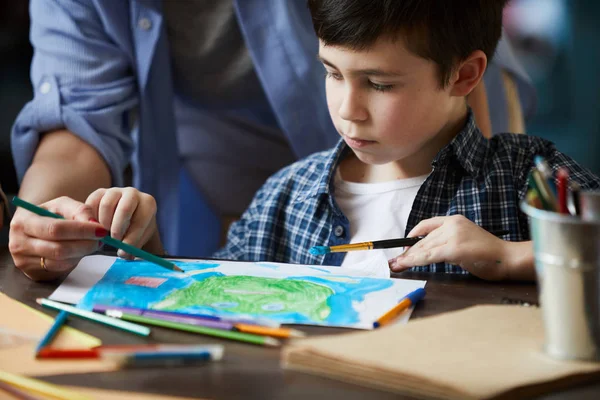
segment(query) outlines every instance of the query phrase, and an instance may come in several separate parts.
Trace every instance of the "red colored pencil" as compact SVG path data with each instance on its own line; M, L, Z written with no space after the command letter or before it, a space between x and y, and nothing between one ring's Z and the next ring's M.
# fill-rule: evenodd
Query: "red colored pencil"
M96 359L100 357L100 351L93 349L60 349L45 347L38 352L36 356L39 359Z
M569 214L567 204L567 200L568 180L569 174L566 168L562 167L557 172L557 186L559 209L560 214Z

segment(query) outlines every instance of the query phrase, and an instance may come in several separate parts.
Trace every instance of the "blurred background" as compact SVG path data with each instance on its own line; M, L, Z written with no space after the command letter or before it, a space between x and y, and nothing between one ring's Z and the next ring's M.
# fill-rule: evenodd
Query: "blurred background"
M554 142L559 149L600 175L600 159L597 155L600 151L600 78L599 74L600 54L596 43L600 38L600 2L593 0L512 0L505 11L504 22L505 30L518 57L534 83L537 93L537 113L526 124L528 134L546 138Z
M596 157L600 149L600 78L598 74L600 54L595 44L600 38L600 3L596 0L512 0L505 12L504 24L506 32L519 58L536 86L538 101L537 114L526 123L527 134L540 136L555 142L560 150L568 154L596 173L600 175L600 157ZM29 79L29 65L32 53L28 38L29 23L28 14L28 0L0 0L0 183L7 193L16 193L18 188L10 150L10 131L12 123L23 105L29 100L32 95ZM0 239L5 241L6 227Z

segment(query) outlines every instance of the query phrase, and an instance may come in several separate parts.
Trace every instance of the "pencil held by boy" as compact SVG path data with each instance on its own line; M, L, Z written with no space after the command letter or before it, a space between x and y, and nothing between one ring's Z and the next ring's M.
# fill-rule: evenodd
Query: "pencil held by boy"
M537 154L545 158L552 171L565 166L571 171L570 179L586 190L600 188L600 180L545 140L525 135L500 134L488 140L481 135L466 99L481 80L501 34L503 0L456 1L422 0L310 0L308 4L319 41L319 58L324 66L329 113L341 139L335 148L308 157L274 174L261 188L242 217L230 228L227 244L213 256L222 259L334 265L349 265L372 256L371 251L317 255L309 253L309 248L411 236L427 236L402 254L403 249L383 249L393 271L415 270L437 273L471 273L484 279L534 279L533 252L526 216L518 208L527 190L527 178ZM156 203L134 189L116 188L95 192L86 203L85 215L72 217L91 233L83 241L36 243L42 249L65 249L64 257L81 257L95 241L87 222L93 216L112 234L154 253L162 252L155 221ZM74 221L63 221L66 240L75 237ZM55 201L49 205L59 211L63 203ZM500 239L493 232L509 231ZM20 226L23 232L35 227Z

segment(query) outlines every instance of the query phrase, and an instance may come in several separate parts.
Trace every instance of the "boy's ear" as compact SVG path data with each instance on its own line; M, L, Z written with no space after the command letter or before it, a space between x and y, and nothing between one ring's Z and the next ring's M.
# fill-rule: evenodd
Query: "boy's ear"
M487 66L487 58L484 52L480 50L476 50L464 61L459 66L459 67L452 76L451 87L451 95L459 97L464 97L470 94L481 80Z

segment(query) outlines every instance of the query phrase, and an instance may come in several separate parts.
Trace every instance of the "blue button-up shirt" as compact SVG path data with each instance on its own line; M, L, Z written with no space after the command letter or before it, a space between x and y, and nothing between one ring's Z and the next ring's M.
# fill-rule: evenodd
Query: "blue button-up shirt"
M464 129L436 155L432 163L432 171L417 193L406 226L406 235L422 220L438 216L463 215L476 224L491 232L509 231L503 240L522 241L530 239L527 218L519 209L519 204L526 195L528 175L532 168L535 154L543 156L554 171L561 167L567 167L572 180L578 182L584 190L600 189L600 180L590 172L556 149L552 143L532 136L513 134L499 134L489 140L485 139L475 124L474 117L470 114ZM215 254L216 258L256 261L287 262L305 264L341 265L345 253L330 253L324 256L314 256L307 251L313 246L329 246L349 243L350 222L335 202L333 178L340 162L350 150L341 140L334 149L316 154L287 168L270 178L257 194L251 205L239 221L233 224L229 232L227 245ZM420 271L434 272L465 273L459 266L440 263L416 268Z
M188 204L179 199L180 163L176 139L170 59L160 0L116 1L112 0L62 1L32 0L30 5L31 21L31 39L35 49L31 72L35 96L19 115L12 132L13 151L18 174L21 179L31 161L41 133L60 128L67 128L97 149L110 168L114 185L123 185L123 170L131 162L134 173L134 186L156 197L159 209L158 221L167 250L178 254L178 232L183 219L176 216L181 204ZM305 1L244 0L235 2L235 12L258 75L279 123L298 158L333 146L338 139L326 107L322 68L316 59L317 43L311 24ZM194 221L199 235L211 226L205 221ZM202 241L197 238L198 254L202 253ZM210 210L205 208L205 217L209 218Z
M133 186L156 197L159 209L158 222L166 249L173 254L207 255L217 248L219 221L185 174L180 175L181 167L176 140L173 104L173 89L168 42L163 21L161 0L30 0L31 40L35 51L31 69L34 97L19 114L12 131L13 154L19 179L23 177L32 160L41 133L66 128L94 147L109 165L113 185L123 185L123 171L128 164L133 165ZM301 157L333 146L338 138L326 107L323 71L316 58L318 43L313 31L305 0L235 0L235 13L257 73L279 125L297 156ZM498 59L501 67L516 74L519 81L525 81L500 45ZM505 115L497 116L495 106L491 111L492 120L506 120ZM524 104L532 91L521 91ZM182 231L188 235L187 241L179 237ZM189 246L182 251L184 242Z

